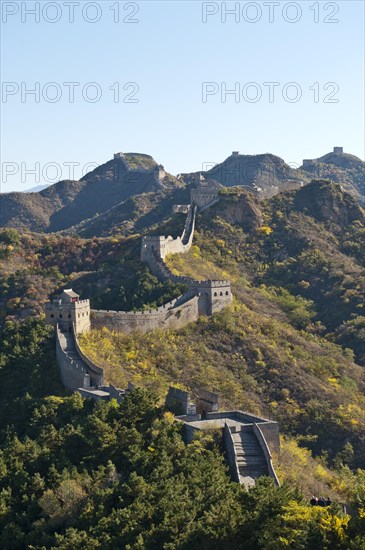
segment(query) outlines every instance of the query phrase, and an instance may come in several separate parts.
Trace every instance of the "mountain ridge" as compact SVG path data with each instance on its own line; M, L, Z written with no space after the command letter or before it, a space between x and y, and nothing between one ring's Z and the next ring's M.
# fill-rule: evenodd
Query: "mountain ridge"
M241 155L236 151L221 163L206 171L180 174L176 177L168 173L150 155L139 153L116 153L114 157L90 172L78 180L62 180L38 192L14 192L1 194L0 227L4 227L49 233L60 231L83 234L87 236L108 234L108 225L115 230L119 225L126 236L147 225L140 220L153 218L153 212L157 213L154 219L156 223L166 219L168 212L166 205L175 201L188 202L190 188L199 184L203 178L208 185L230 187L239 186L248 190L261 200L269 198L279 193L301 188L312 180L330 177L357 198L361 204L365 204L365 163L356 157L345 153L329 153L318 159L306 160L300 169L295 169L286 164L284 160L270 153L254 155Z

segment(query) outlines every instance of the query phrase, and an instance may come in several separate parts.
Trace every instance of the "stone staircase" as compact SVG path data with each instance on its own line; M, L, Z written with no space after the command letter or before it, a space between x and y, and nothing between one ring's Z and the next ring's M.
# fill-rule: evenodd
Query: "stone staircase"
M239 432L233 432L232 437L236 454L238 467L240 478L240 483L244 484L246 487L250 487L254 486L257 478L261 476L268 476L269 474L267 464L264 453L256 436L253 431L244 430Z

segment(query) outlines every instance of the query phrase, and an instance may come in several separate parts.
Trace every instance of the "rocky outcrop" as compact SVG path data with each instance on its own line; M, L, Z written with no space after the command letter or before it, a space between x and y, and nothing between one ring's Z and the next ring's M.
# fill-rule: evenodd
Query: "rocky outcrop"
M328 153L321 157L316 159L304 160L300 170L305 176L314 179L329 179L342 185L345 190L349 192L358 199L361 204L365 205L365 162L356 156L343 152L342 148L336 147L333 152Z
M237 224L242 226L246 230L256 229L263 224L263 217L257 200L248 192L234 188L231 193L221 192L218 204L209 209L209 216L218 215L229 223L233 225Z
M341 227L345 227L357 220L364 222L364 212L355 199L338 185L333 182L326 180L314 180L295 194L294 205L296 209L301 212L307 212L313 217L319 221L325 221L333 223Z

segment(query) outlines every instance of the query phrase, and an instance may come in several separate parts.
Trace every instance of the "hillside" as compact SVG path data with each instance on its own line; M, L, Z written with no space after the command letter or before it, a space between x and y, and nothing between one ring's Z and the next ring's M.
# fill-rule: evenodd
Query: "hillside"
M117 225L108 227L108 216L97 219L101 231L110 236L89 238L71 234L38 234L10 229L0 230L0 400L7 413L0 417L0 481L4 489L0 495L0 545L6 548L129 548L220 548L227 543L236 548L283 548L314 548L356 550L363 547L365 492L365 358L363 354L365 286L365 214L354 198L331 181L318 180L296 190L261 201L240 187L221 188L218 202L198 216L193 248L187 253L166 258L172 271L199 279L231 278L235 298L232 305L211 317L204 317L180 330L159 330L143 335L94 330L80 338L83 350L105 370L107 380L123 388L130 380L139 387L122 404L86 401L62 388L56 366L54 340L51 328L44 325L43 304L70 285L96 308L141 309L162 304L184 291L180 285L159 282L139 260L140 235L124 236ZM264 478L249 492L231 481L223 461L220 435L212 431L185 447L178 424L159 407L170 383L189 389L205 388L219 393L221 409L238 407L279 420L282 437L280 455L273 458L282 486L279 490ZM185 221L184 214L169 215L171 196L162 189L155 203L152 192L137 197L148 202L150 219L137 218L150 233L180 235ZM309 507L310 494L322 494L335 502L329 508ZM345 502L352 515L342 513L341 502ZM165 223L158 223L161 214L155 215L162 206ZM139 210L136 196L129 203Z
M333 340L354 350L358 362L365 365L364 346L364 319L365 285L364 261L365 253L365 233L364 212L353 197L335 184L322 180L314 181L301 189L285 194L280 194L267 201L255 204L261 213L256 219L258 227L251 231L239 218L232 218L233 207L237 209L242 199L232 189L232 195L223 190L222 200L202 215L194 241L205 257L225 271L231 279L240 281L242 274L254 286L268 291L274 297L284 289L292 295L313 302L313 329ZM189 269L185 264L186 257L175 257L174 262L180 270ZM202 266L197 258L195 267L201 271ZM247 216L248 208L244 206L244 211ZM297 327L303 327L298 319Z
M104 213L117 206L132 197L145 193L157 192L163 189L167 192L182 186L174 177L166 174L150 156L133 153L126 153L123 158L117 157L100 166L86 175L80 181L61 181L37 193L10 193L1 195L1 206L0 226L48 233L64 230ZM129 218L124 207L124 218L117 220L122 222Z
M207 320L203 319L181 331L156 332L143 338L95 331L83 338L84 349L96 362L105 368L110 381L123 387L129 380L150 387L162 395L172 381L194 388L206 387L219 393L225 407L237 407L271 415L279 419L284 430L314 439L310 447L317 453L327 451L333 460L345 442L351 442L354 449L354 465L362 465L365 446L364 402L365 377L363 347L363 326L365 295L365 272L362 264L365 226L364 213L353 198L334 184L326 181L314 181L309 185L285 195L279 195L263 203L258 203L242 189L223 190L219 202L199 216L193 249L187 254L169 257L168 262L175 272L199 279L215 278L232 280L236 302L232 309ZM354 364L354 354L359 365Z
M365 163L356 156L346 153L342 151L331 152L317 159L303 161L303 165L299 168L307 177L319 179L330 179L337 183L339 183L348 191L352 194L363 204L365 204Z
M99 237L106 237L111 235L126 236L138 233L145 233L149 232L150 228L170 218L173 205L188 202L189 198L189 191L183 187L176 188L171 188L135 195L106 211L78 224L73 226L63 233L68 234L79 235L86 238L92 237L95 235Z

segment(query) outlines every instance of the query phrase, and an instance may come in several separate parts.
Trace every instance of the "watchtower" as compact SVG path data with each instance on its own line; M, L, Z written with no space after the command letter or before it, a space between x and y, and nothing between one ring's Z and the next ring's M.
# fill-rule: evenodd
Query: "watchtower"
M197 282L196 289L199 294L199 306L200 314L212 315L231 303L233 299L231 288L231 284L229 280L209 280Z
M166 174L164 167L162 165L158 165L153 169L153 173L155 178L158 182L160 182L165 178Z
M207 206L211 203L218 199L219 193L218 189L208 184L205 184L191 190L191 204L195 205L199 208L202 209Z
M166 254L165 246L166 242L166 238L163 236L142 236L141 257L141 261L148 263L148 260L152 257L164 258Z
M339 154L343 154L343 147L334 147L333 150L333 152Z
M61 295L45 306L46 318L46 323L54 326L59 325L62 331L67 332L72 332L72 327L74 324L75 328L76 334L81 334L90 330L90 304L89 300L80 300L80 296L71 289L65 289Z

